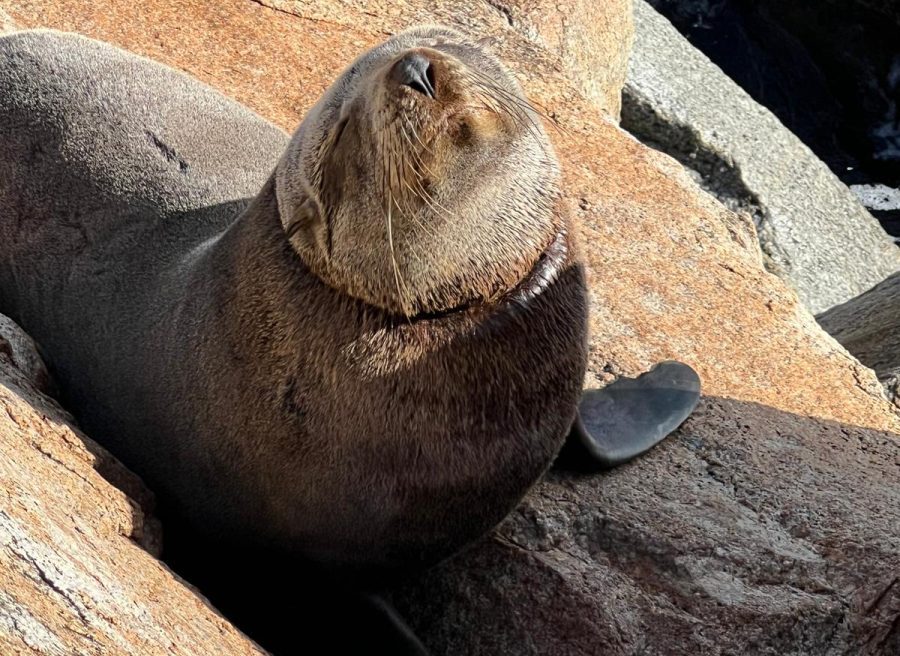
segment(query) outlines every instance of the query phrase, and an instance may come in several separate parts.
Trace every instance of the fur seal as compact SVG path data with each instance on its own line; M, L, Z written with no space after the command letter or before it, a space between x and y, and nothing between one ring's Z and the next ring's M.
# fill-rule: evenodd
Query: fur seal
M292 138L206 86L170 69L84 37L43 30L0 38L0 307L37 339L67 402L85 429L149 482L158 495L167 529L167 551L184 529L200 539L203 567L189 562L213 600L240 615L277 647L292 648L296 605L255 610L260 569L234 568L235 555L262 554L257 564L282 578L298 558L341 568L391 571L437 561L493 527L547 468L575 418L586 358L586 290L560 195L558 165L536 115L505 68L485 50L447 28L427 27L403 32L355 60L308 114ZM678 365L667 363L649 374L584 394L575 431L588 455L604 466L618 465L649 449L687 416L699 397L699 384ZM373 619L356 639L391 645L391 653L425 654L424 648L379 597L341 596L324 604L331 582L314 591L302 613L313 627L336 621L329 644L344 654L348 606ZM295 587L311 590L310 580L302 576Z
M575 417L586 363L586 293L559 190L559 169L547 137L512 76L493 56L450 29L428 26L400 33L352 62L309 113L291 139L235 103L178 72L86 38L50 32L22 32L0 39L0 306L40 344L65 397L83 427L144 478L159 497L163 518L176 518L215 541L294 555L345 568L395 568L432 563L495 527L550 465Z

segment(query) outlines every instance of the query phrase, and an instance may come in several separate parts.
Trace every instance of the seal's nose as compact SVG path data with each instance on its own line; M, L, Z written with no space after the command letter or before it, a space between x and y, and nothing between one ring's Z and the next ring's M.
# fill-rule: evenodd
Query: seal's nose
M427 57L419 53L412 52L404 56L394 64L391 73L392 77L399 83L408 87L431 98L435 98L434 77L434 67Z

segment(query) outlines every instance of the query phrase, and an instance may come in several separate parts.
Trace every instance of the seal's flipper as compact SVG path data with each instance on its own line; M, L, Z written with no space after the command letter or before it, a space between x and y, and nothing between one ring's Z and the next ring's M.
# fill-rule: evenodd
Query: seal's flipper
M698 374L688 365L673 361L663 361L636 378L622 377L602 389L585 390L572 431L601 467L610 468L624 463L649 450L679 426L691 413L699 402L701 385Z

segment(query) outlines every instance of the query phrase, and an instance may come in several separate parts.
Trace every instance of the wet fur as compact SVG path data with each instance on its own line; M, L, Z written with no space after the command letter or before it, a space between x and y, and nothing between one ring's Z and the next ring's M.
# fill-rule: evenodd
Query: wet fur
M351 566L389 568L434 562L497 524L549 465L574 417L585 366L586 301L582 269L573 259L558 193L556 164L546 143L523 144L534 128L502 118L481 117L473 138L504 139L491 184L465 177L465 168L486 172L478 152L445 166L430 188L449 214L397 212L392 257L379 198L385 187L339 152L324 160L348 75L367 76L364 66L344 75L305 119L293 140L238 105L180 73L86 38L50 32L26 32L0 38L0 311L17 320L40 344L73 411L86 430L146 479L168 516L215 540ZM546 248L561 234L563 262L537 295L522 292ZM403 48L432 33L401 35L389 48ZM357 120L355 142L367 163L363 124ZM401 207L425 200L403 194Z

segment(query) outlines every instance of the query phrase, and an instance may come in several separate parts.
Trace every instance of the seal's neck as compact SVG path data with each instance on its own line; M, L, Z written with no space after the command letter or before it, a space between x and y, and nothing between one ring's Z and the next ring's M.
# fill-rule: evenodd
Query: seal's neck
M288 507L271 510L266 522L291 536L294 524L308 527L303 548L337 560L379 562L433 560L494 526L548 466L573 419L585 366L586 309L583 272L562 255L565 268L535 269L533 295L512 299L502 307L471 308L438 318L415 321L394 317L328 287L308 270L286 240L270 181L244 213L210 246L194 279L216 287L199 289L196 302L205 304L191 347L211 352L200 361L230 363L223 371L201 372L204 383L194 403L241 408L215 429L218 441L231 439L246 459L265 459L252 471L265 473L245 483L276 499L284 496L283 483L302 471L304 477ZM311 509L328 506L332 514L310 516ZM346 528L367 525L366 535ZM255 448L256 440L265 440L266 448Z

